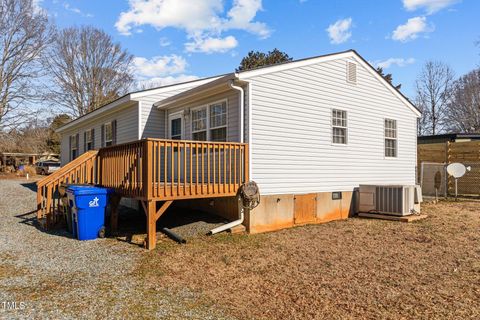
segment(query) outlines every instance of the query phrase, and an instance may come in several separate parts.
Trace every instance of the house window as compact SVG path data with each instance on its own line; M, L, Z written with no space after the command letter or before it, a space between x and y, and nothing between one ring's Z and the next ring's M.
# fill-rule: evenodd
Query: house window
M109 146L113 145L113 129L112 122L110 122L104 124L104 138L105 146Z
M227 101L222 101L222 102L211 104L207 107L203 107L192 110L192 139L198 141L227 141Z
M332 111L332 142L336 144L347 144L347 112L342 110L334 109Z
M193 140L199 141L203 141L207 140L207 108L205 107L203 108L197 109L192 111L192 136Z
M171 119L171 136L170 134L171 139L176 140L181 140L182 138L182 117L177 117L173 119Z
M85 151L91 150L94 149L93 141L94 137L94 133L93 129L92 129L85 131L84 137L85 141L84 147L85 145Z
M74 160L75 159L78 157L78 135L73 135L71 136L70 137L70 160Z
M224 102L213 104L209 106L210 112L210 121L209 125L210 129L210 141L227 141L227 106L225 100Z
M397 157L397 124L396 120L389 119L385 119L385 130L384 134L385 138L385 157Z

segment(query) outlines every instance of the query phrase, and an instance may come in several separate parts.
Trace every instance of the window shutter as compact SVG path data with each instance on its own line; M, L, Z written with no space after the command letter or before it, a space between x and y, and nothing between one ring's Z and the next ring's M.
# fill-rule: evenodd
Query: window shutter
M91 130L92 139L91 146L92 144L92 149L95 149L95 131L93 127Z
M87 137L87 133L85 130L84 133L84 152L88 151L87 150L87 143L86 139Z
M76 136L76 145L77 153L76 157L77 156L80 154L79 151L79 133L77 133Z
M68 150L69 154L69 161L70 161L74 160L72 158L72 136L69 136L69 146Z
M102 125L101 128L101 147L104 147L105 145L105 125Z
M116 145L117 143L117 124L116 120L113 120L112 123L112 145Z
M351 62L347 62L347 81L351 83L356 84L357 82L357 66L355 63Z

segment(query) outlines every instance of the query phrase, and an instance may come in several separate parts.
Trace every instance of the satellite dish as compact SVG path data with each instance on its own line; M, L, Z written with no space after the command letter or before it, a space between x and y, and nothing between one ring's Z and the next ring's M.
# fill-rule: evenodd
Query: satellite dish
M464 167L466 166L460 163L452 163L447 166L447 170L448 174L452 176L457 179L460 178L465 175L466 172L471 170L471 167Z

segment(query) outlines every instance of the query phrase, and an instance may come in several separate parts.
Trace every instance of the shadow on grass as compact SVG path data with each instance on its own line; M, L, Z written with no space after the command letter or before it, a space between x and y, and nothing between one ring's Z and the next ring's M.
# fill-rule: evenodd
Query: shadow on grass
M176 233L187 240L193 238L204 235L213 228L228 222L224 218L197 210L185 209L171 206L157 221L157 232L161 232L162 228L167 228ZM134 235L146 235L146 216L142 209L136 210L126 207L121 207L119 211L118 231L115 235L118 240L131 243Z

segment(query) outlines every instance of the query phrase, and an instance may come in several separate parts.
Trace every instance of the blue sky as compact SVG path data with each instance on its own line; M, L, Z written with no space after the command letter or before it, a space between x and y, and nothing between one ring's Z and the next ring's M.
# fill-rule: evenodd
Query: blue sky
M103 29L135 56L135 72L138 80L149 83L162 84L231 72L237 67L242 57L250 50L268 51L276 47L297 59L355 48L370 63L383 65L388 72L393 74L395 83L402 83L402 91L408 96L413 98L415 80L424 62L431 59L444 61L452 67L459 76L480 65L480 48L474 45L480 38L480 1L472 0L342 0L329 1L325 0L132 0L36 0L49 14L61 28L74 25L93 25Z

